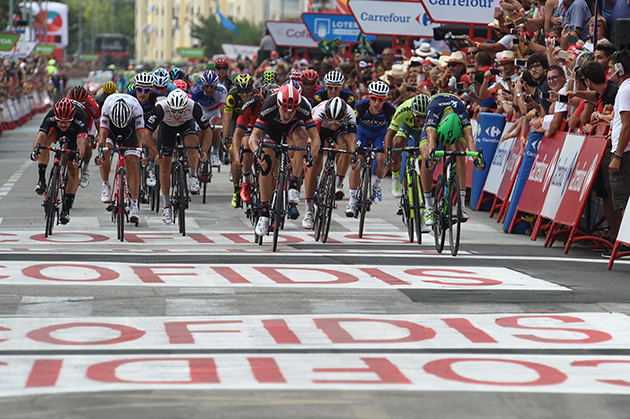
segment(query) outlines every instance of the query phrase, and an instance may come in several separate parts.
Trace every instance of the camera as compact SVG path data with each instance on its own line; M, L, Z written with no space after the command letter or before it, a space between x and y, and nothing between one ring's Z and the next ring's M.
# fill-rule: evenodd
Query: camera
M541 95L542 99L550 100L551 98L551 94L549 93L542 93Z
M415 92L416 89L415 88L413 85L407 85L406 87L406 91L413 92Z
M521 67L526 67L527 63L527 61L523 59L515 59L515 65Z
M572 33L570 32L575 32L576 30L576 25L574 24L569 24L567 27L567 32Z
M558 95L558 101L562 103L569 103L569 97L565 95Z
M457 91L461 91L466 89L466 87L465 83L456 83L455 88Z
M569 58L569 53L567 51L561 50L562 51L558 51L558 57L561 59L565 60Z
M500 74L500 70L498 69L490 69L490 73L493 75L498 75Z

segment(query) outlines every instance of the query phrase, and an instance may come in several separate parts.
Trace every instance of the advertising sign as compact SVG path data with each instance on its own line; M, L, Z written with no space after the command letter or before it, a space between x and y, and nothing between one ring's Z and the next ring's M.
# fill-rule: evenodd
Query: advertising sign
M184 58L204 58L205 54L204 52L204 48L185 48L181 47L177 49L179 55Z
M361 29L355 19L352 15L333 14L303 13L302 18L315 41L320 41L324 39L330 40L340 38L340 42L349 43L356 43L358 35L361 33ZM370 42L374 40L375 36L366 36L367 41Z
M516 139L516 137L513 137L499 143L490 166L483 191L495 195L497 194L501 183L507 168L507 164ZM504 131L507 131L513 123L507 123Z
M432 22L422 6L420 2L379 1L363 0L349 0L348 4L357 22L363 33L377 35L390 35L426 37L433 37L433 28L441 26Z
M101 57L97 54L83 54L82 56L82 60L85 61L96 61Z
M37 53L45 55L51 55L55 49L55 45L50 45L40 44L35 47L34 53L38 54Z
M306 26L303 22L268 21L265 24L265 25L274 42L278 46L299 47L308 48L317 48L318 46Z
M53 44L59 48L65 48L68 44L68 7L66 4L57 2L44 2L40 3L32 1L18 4L21 9L26 10L30 7L35 16L34 21L35 35L40 37L40 41L49 44ZM48 39L42 39L47 35Z
M252 58L257 55L258 51L260 47L252 45L231 44L223 43L221 47L225 55L230 59L237 59L239 56Z
M460 24L487 24L493 22L494 18L494 8L500 6L498 0L420 0L430 19L434 22Z
M10 51L15 45L20 37L20 35L19 34L7 33L0 33L0 51Z

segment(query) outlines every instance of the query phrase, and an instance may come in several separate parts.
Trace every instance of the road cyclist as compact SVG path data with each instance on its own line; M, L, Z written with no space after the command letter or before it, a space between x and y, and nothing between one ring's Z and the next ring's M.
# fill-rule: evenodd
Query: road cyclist
M99 107L94 98L90 96L85 88L81 86L77 86L69 91L68 98L74 102L75 106L83 108L86 112L88 117L88 144L86 145L85 156L81 166L80 183L81 188L86 188L89 184L89 166L92 155L92 150L95 146L95 139L97 131L99 125L100 111Z
M147 132L145 137L150 149L164 148L161 159L155 162L160 164L160 182L164 206L162 214L164 223L168 225L173 224L173 216L170 201L171 169L173 151L178 133L183 137L186 147L196 147L199 143L199 129L203 134L202 144L210 144L210 139L213 134L207 118L204 113L200 104L194 101L181 89L176 89L167 96L166 100L159 101L146 125ZM190 149L188 159L192 171L196 173L200 157L196 150ZM159 128L156 145L153 140L152 134ZM204 149L202 159L206 158L208 149Z

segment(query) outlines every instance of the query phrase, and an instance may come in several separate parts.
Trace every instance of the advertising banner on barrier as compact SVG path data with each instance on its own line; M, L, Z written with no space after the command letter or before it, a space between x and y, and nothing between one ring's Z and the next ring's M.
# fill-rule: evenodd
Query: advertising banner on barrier
M330 40L340 38L340 42L349 43L356 43L361 30L353 15L337 14L309 13L302 13L302 19L306 25L315 41L320 41L324 39ZM376 37L367 35L366 38L368 42L372 42Z
M544 201L550 185L552 177L559 159L562 147L565 141L566 133L558 133L551 139L544 137L539 146L538 152L534 160L517 207L517 211L538 215L543 207Z
M433 37L433 28L441 26L429 18L421 3L417 2L391 1L353 0L349 0L348 4L357 22L363 33L375 35L392 35L426 37Z
M274 42L278 46L301 47L308 48L318 48L318 45L312 37L306 25L302 22L269 21L265 22L266 27Z
M479 131L476 140L476 146L478 150L483 148L483 155L486 162L492 162L505 125L505 115L481 112L478 117ZM470 208L478 208L478 201L480 197L489 172L489 165L481 172L475 170L472 174L472 183L470 199ZM487 208L479 208L489 210L492 205L488 205Z
M630 199L625 209L625 210L621 225L617 238L617 240L625 243L630 245Z
M243 57L247 57L251 58L257 55L259 48L259 46L250 45L232 44L223 43L221 46L222 49L227 58L236 60L239 56Z
M562 200L570 179L572 175L585 139L584 135L567 134L556 166L552 177L542 210L540 215L548 219L553 219Z
M485 192L495 195L497 194L507 169L507 165L517 137L513 137L501 142L500 142L496 150L494 157L490 166L487 178L483 190ZM508 130L513 123L507 123L504 132Z

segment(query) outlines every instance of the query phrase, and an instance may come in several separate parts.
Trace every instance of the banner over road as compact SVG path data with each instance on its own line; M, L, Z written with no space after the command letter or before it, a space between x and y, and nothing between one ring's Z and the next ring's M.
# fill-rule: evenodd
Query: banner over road
M381 1L361 0L350 0L348 4L355 18L363 33L377 35L433 37L433 28L441 26L431 21L420 2Z
M349 43L356 43L358 35L361 33L361 29L355 19L352 15L312 13L302 13L302 19L306 25L315 41L320 41L324 39L331 40L336 38L340 38L340 42ZM375 36L366 36L367 41L370 42L374 40Z
M265 25L276 46L300 47L309 48L318 48L317 44L313 39L306 25L302 22L269 21L266 21Z
M429 17L433 22L457 24L481 24L486 25L494 21L494 8L499 6L499 1L493 0L420 0L426 11Z

